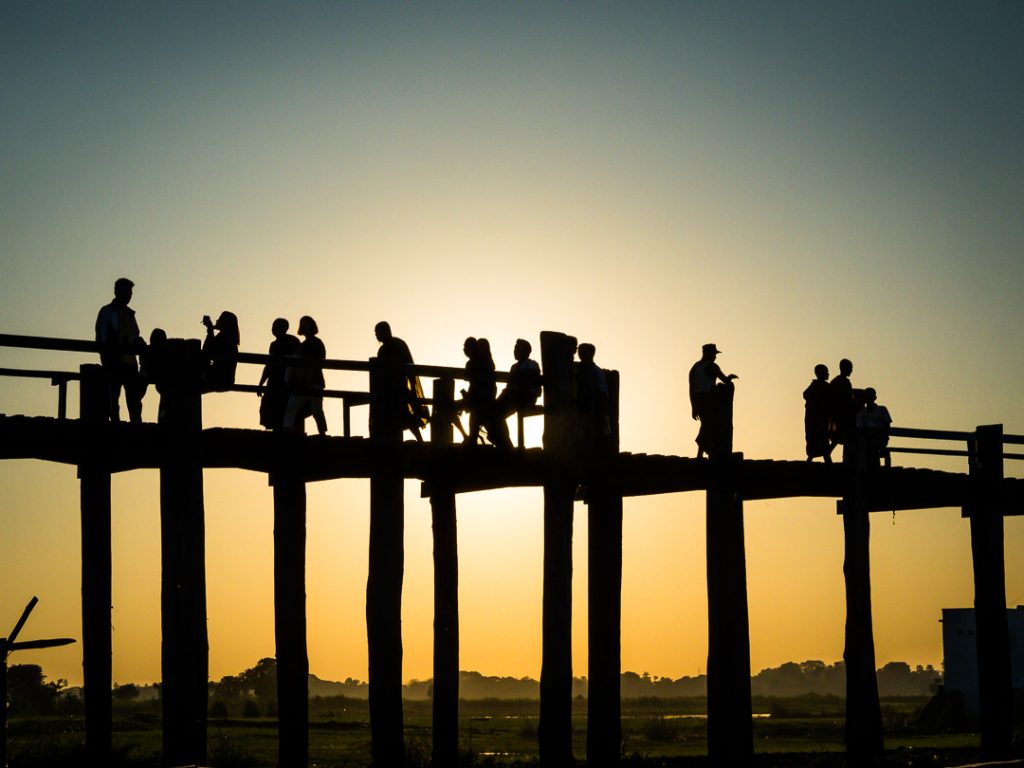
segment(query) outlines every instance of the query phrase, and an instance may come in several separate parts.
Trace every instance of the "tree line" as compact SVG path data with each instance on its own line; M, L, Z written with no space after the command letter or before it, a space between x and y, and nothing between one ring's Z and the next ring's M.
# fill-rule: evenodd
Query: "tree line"
M276 660L264 657L252 667L209 684L210 717L272 717L277 715L277 681ZM827 664L819 660L790 662L760 671L750 679L753 696L794 697L812 694L843 697L845 693L846 676L843 661ZM81 711L81 689L68 689L66 680L47 681L39 664L12 665L8 671L8 709L12 716L76 714ZM704 674L674 678L627 671L620 676L622 698L682 698L706 696L707 680ZM531 677L486 676L474 671L461 671L460 676L460 697L472 700L488 699L527 700L539 698L539 682ZM933 694L941 680L941 672L930 665L913 668L906 662L888 662L877 671L880 696L925 696ZM361 701L368 699L368 684L350 677L342 682L326 681L310 674L309 691L311 699L340 698ZM140 686L131 683L115 686L113 692L115 705L124 706L157 702L160 694L160 685ZM410 700L428 700L433 696L432 680L412 680L403 687L403 697ZM573 681L573 697L587 697L587 678L577 676Z

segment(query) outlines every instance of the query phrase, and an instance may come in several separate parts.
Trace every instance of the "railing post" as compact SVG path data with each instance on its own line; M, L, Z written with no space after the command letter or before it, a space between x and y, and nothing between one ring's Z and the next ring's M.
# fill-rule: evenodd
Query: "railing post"
M572 671L571 644L573 500L578 481L575 463L576 412L572 398L573 358L576 348L576 339L560 333L542 332L541 343L545 413L543 444L548 461L544 487L544 528L542 638L542 663L540 689L539 752L543 768L561 768L572 764Z
M595 463L588 471L588 679L587 766L616 766L620 763L621 741L621 604L623 503L621 490L615 480L615 465L619 448L619 374L615 371L606 371L608 391L608 413L611 432L595 450Z
M201 353L199 341L174 339L167 342L161 401L161 426L165 452L160 470L162 566L162 667L163 765L172 766L206 763L208 659L206 612L203 464L201 453L202 407L200 389Z
M67 412L67 396L68 378L56 378L51 381L51 385L56 385L58 388L58 414L57 418L65 421Z
M83 461L79 466L81 517L83 669L86 748L90 762L100 766L109 761L112 735L112 649L111 626L112 580L111 553L111 475L107 460L110 451L108 430L109 392L107 377L101 366L92 364L80 366L80 419Z
M308 761L308 668L305 577L306 551L306 483L296 466L287 466L272 475L274 507L274 593L278 710L279 766L306 766ZM281 434L280 438L289 439L297 436Z
M1008 624L1005 592L1004 525L1000 493L1003 477L1003 425L977 427L976 461L971 464L972 490L972 503L969 509L975 593L975 611L980 710L981 748L989 757L1000 758L1009 754L1013 732L1012 715L1013 701Z
M710 481L706 499L706 558L708 601L708 659L707 668L708 722L708 749L711 764L737 766L749 764L753 753L748 604L746 582L743 501L737 489L743 455L732 453L734 387L731 383L714 387L712 393L713 428L709 445Z
M440 767L458 765L459 651L458 561L456 499L443 459L440 459L431 475L430 485L434 554L434 665L432 712L433 722L432 765ZM433 417L430 425L431 443L439 448L451 445L453 440L454 384L453 379L438 379L433 382Z
M371 363L370 382L371 396L370 437L375 453L375 466L372 472L368 571L366 609L369 673L369 699L372 761L375 768L388 768L404 764L404 724L402 704L402 668L401 603L404 569L404 521L403 474L401 464L402 425L393 400L380 394L398 390L396 379L404 373L395 366L385 365L375 358Z
M865 485L868 468L859 435L849 435L843 451L843 463L847 473L847 490L841 505L844 531L844 572L847 608L845 631L844 662L846 670L846 701L845 740L848 759L852 762L860 763L881 755L885 748L876 672L871 601L869 541L870 527Z

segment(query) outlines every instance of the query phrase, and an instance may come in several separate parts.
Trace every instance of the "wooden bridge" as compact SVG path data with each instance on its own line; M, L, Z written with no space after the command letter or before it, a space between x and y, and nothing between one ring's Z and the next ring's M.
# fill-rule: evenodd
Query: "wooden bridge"
M542 449L502 450L453 444L454 380L464 378L463 369L417 365L398 370L370 361L327 360L323 368L369 373L368 391L328 391L345 402L345 436L325 438L259 430L203 428L200 383L200 346L197 340L169 340L159 424L109 423L107 413L107 381L99 365L83 365L78 372L0 369L0 375L44 378L58 387L58 418L0 415L0 459L35 459L77 465L81 491L83 644L86 747L98 765L111 748L111 474L143 468L160 469L162 576L163 764L202 764L206 757L208 661L205 578L203 468L231 467L266 473L274 491L275 624L281 766L306 766L308 714L305 590L306 482L339 478L368 478L371 485L369 555L366 608L372 752L376 767L403 764L401 595L403 576L403 480L419 479L432 507L434 543L434 630L433 765L457 765L459 637L456 495L462 492L516 486L544 487L543 620L539 746L542 766L571 766L571 598L573 505L583 487L588 507L588 559L603 566L588 570L589 678L587 765L617 765L620 753L620 639L623 497L703 490L707 497L708 677L708 750L715 764L743 765L753 753L743 507L744 500L810 496L837 498L845 529L847 749L852 758L868 758L883 751L883 734L876 679L870 597L869 512L959 506L970 520L974 572L983 749L997 756L1010 747L1012 698L1004 573L1003 515L1024 514L1024 481L1003 476L1004 446L1024 444L1024 437L1003 435L1001 425L979 427L972 433L892 428L892 436L961 442L955 450L903 447L906 452L966 456L968 473L870 465L851 460L839 464L753 460L731 451L731 391L718 450L708 459L622 453L618 447L618 373L607 370L612 435L591 445L582 442L573 390L574 337L548 332L541 334L544 433ZM433 378L430 442L402 441L402 425L374 395L409 373ZM99 351L93 342L0 335L0 346L84 352ZM350 407L369 404L370 438L350 437ZM67 382L80 383L80 418L67 419ZM240 363L282 364L266 355L239 354Z

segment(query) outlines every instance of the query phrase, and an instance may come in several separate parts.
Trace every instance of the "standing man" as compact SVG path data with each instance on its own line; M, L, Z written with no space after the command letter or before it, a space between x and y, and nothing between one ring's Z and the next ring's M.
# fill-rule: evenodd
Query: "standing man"
M832 447L841 444L845 447L848 441L853 435L855 424L856 415L862 403L857 397L863 394L853 389L850 379L853 369L853 364L849 359L843 358L839 364L839 374L832 379L829 385L831 406L830 430Z
M134 282L123 277L116 280L114 287L114 297L111 303L101 308L98 314L95 327L96 342L101 345L100 360L109 380L109 418L115 422L120 421L119 400L123 387L129 418L132 423L141 423L143 386L139 379L137 355L146 346L141 338L134 311L128 306L132 298Z
M423 440L421 430L429 421L429 412L422 402L424 396L422 386L418 377L410 373L405 373L400 370L414 362L408 346L404 340L394 336L388 322L382 321L375 325L375 337L380 343L377 355L378 360L391 375L385 377L386 390L378 394L382 400L381 404L389 418L397 418L400 428L412 431L418 442Z
M701 422L696 440L698 447L697 458L701 458L707 451L710 457L710 448L715 439L712 427L708 423L714 416L713 395L717 381L730 386L731 381L739 377L734 374L725 375L716 362L717 355L721 353L713 342L702 345L702 357L691 368L689 374L689 390L693 419Z

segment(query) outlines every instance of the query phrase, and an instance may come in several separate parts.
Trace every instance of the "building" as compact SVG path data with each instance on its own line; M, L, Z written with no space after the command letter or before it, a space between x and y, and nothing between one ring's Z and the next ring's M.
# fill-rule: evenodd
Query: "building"
M962 697L964 714L970 721L977 722L980 714L979 690L976 643L975 609L971 608L942 609L944 668L944 689L946 693L957 693ZM1015 689L1024 689L1024 606L1019 605L1014 609L1007 609L1008 618L1012 684Z

